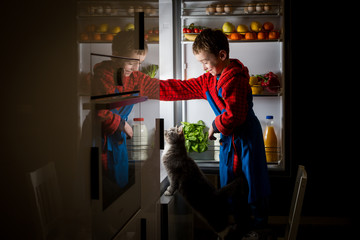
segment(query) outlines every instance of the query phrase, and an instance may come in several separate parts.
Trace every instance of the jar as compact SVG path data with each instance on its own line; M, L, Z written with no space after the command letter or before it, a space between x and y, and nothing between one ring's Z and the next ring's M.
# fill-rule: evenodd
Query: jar
M133 121L134 121L133 126L133 136L131 141L132 143L132 159L135 160L146 160L148 157L147 150L148 152L148 131L146 126L144 123L144 118L134 118Z

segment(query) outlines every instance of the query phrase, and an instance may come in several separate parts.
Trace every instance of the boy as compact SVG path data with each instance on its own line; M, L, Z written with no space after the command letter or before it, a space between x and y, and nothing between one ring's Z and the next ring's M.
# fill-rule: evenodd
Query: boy
M215 140L214 133L221 132L220 147L220 161L219 166L221 187L223 187L236 178L244 174L249 186L248 202L252 210L255 217L254 227L266 224L267 220L264 203L270 192L270 188L267 169L262 131L261 126L252 108L252 95L249 83L249 75L248 70L238 59L229 59L229 46L227 38L220 30L205 29L198 35L193 44L193 52L197 60L201 62L206 73L196 78L190 79L186 81L176 80L170 80L160 81L160 100L174 101L176 100L207 99L216 116L209 130L209 140ZM243 213L236 211L237 205L233 204L235 218Z
M101 95L118 93L138 90L141 96L146 96L157 99L159 98L159 85L157 79L152 79L148 76L138 71L140 63L145 59L147 52L147 46L145 43L145 50L137 50L135 46L135 34L132 30L128 32L120 32L114 38L112 44L112 55L120 57L101 62L95 65L93 70L92 95ZM110 110L102 110L98 111L98 115L102 123L102 133L103 139L102 160L103 168L110 179L116 182L119 187L124 188L128 183L128 157L126 145L126 138L131 138L133 134L131 126L126 122L133 106L129 105L124 107Z

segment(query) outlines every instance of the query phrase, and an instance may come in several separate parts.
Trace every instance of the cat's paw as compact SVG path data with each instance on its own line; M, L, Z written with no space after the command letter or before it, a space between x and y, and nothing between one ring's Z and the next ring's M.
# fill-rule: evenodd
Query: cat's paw
M173 194L173 192L171 192L168 190L167 189L164 193L165 196L172 196Z

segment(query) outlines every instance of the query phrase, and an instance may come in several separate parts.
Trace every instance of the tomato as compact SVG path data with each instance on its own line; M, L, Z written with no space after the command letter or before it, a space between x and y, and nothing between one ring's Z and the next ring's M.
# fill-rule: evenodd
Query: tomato
M192 29L187 29L186 33L192 33Z
M183 33L187 33L187 28L183 28Z
M199 33L199 29L197 28L195 28L194 31L194 33Z

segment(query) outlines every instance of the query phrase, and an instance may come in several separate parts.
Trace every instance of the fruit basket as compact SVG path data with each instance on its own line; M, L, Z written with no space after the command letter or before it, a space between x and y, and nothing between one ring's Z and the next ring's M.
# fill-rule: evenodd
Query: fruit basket
M190 41L194 41L195 39L199 34L200 33L184 33L184 36L185 40Z
M280 79L277 75L272 72L270 72L266 74L260 74L253 76L250 77L249 82L250 85L252 90L252 94L255 95L259 96L264 95L266 96L273 95L275 96L280 94L281 92Z

